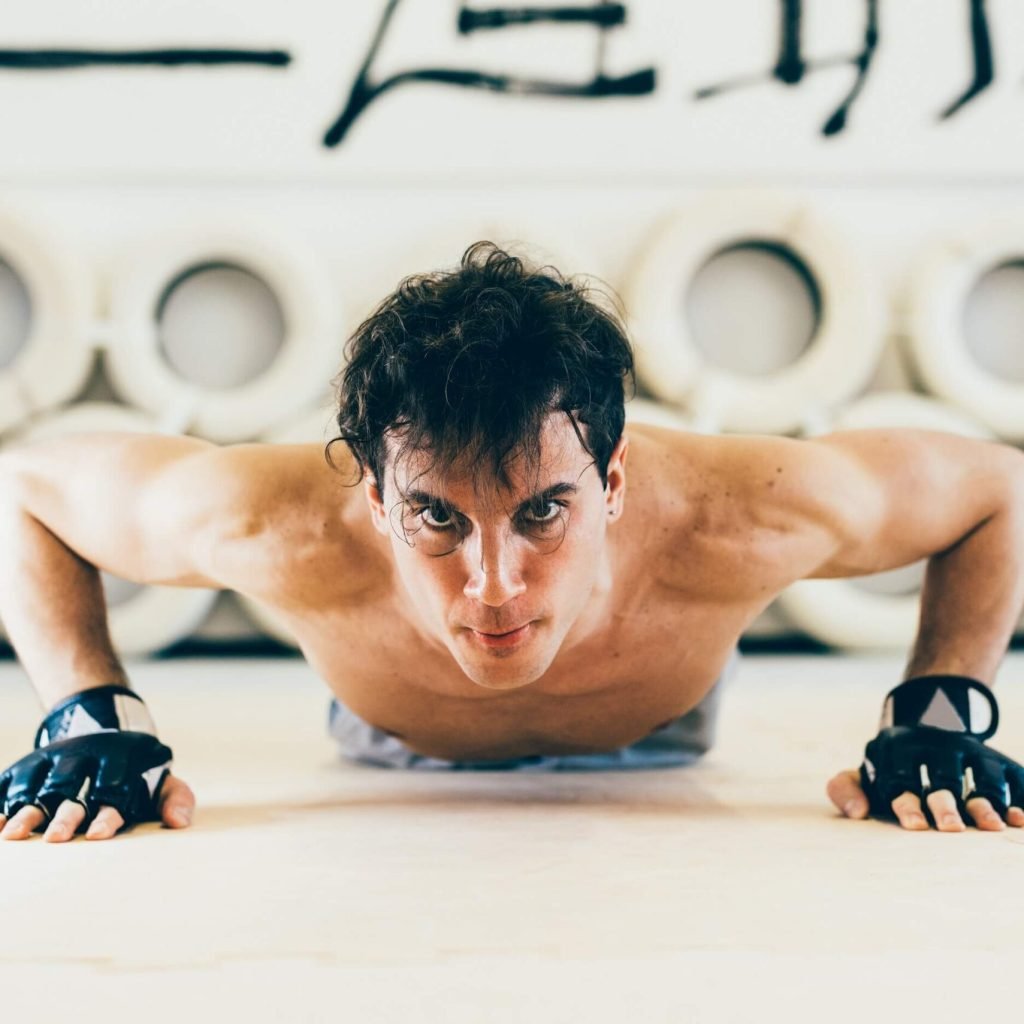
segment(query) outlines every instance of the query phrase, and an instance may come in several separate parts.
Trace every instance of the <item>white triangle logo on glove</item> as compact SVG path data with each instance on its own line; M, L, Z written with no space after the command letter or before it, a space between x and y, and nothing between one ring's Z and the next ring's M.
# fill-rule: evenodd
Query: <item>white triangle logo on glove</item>
M90 735L98 732L109 731L104 729L99 722L86 712L80 704L75 704L70 714L63 717L59 732L61 738L66 739L84 735Z
M964 732L968 731L965 724L945 693L941 688L937 688L928 706L917 724L930 726L946 730Z

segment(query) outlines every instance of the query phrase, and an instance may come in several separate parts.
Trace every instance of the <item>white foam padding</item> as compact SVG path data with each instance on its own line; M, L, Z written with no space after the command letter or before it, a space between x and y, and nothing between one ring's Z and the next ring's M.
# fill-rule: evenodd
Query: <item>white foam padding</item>
M849 400L867 385L881 357L885 339L879 287L850 237L830 224L804 200L776 194L714 193L668 217L633 265L622 288L636 351L637 375L657 398L675 405L687 405L697 420L730 431L780 433L797 430L811 412ZM793 257L813 279L820 299L819 323L810 344L795 362L769 374L747 375L715 367L696 346L688 322L684 299L689 283L708 261L724 250L745 245L770 245Z
M166 421L169 417L181 430L224 444L254 439L275 425L289 420L319 400L326 384L341 366L344 341L339 286L330 282L322 264L307 248L279 230L261 229L251 222L215 224L199 221L140 243L113 273L111 288L111 318L108 363L111 380L120 397ZM283 310L284 338L279 353L265 372L235 388L210 388L179 377L160 352L158 312L160 302L169 286L193 269L224 264L248 271L266 284Z
M1024 382L1005 380L977 363L970 352L964 332L965 308L970 293L980 278L1003 264L1024 262L1024 215L1019 214L960 231L923 250L911 273L902 305L902 332L909 353L927 390L957 405L987 426L1005 441L1024 442Z
M94 315L95 289L91 276L81 260L72 255L55 231L30 224L22 218L0 210L0 257L25 286L30 302L30 322L28 336L11 363L0 369L0 434L15 429L30 417L69 401L85 386L94 357L89 338Z

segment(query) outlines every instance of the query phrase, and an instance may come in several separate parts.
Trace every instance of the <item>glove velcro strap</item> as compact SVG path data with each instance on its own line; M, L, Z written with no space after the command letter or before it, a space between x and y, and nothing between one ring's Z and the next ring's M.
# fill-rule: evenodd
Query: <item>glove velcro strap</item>
M896 726L915 727L926 726L950 732L957 732L984 740L995 734L999 720L998 704L992 692L985 684L969 677L950 675L929 675L910 679L896 687L885 697L879 730Z
M44 719L36 734L34 746L39 749L57 741L101 732L120 731L140 732L156 737L156 728L148 709L140 696L126 686L106 685L74 694L56 705Z

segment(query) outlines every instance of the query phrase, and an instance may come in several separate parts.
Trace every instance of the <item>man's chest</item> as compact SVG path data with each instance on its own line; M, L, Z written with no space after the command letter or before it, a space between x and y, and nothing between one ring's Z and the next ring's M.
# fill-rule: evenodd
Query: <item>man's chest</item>
M739 610L701 609L666 600L648 600L617 619L613 628L557 656L548 671L535 683L514 691L486 690L465 677L451 656L423 642L393 611L367 602L335 618L293 624L308 661L342 703L367 722L396 736L417 753L452 760L486 760L542 754L567 754L611 750L634 742L697 705L719 677L745 623Z

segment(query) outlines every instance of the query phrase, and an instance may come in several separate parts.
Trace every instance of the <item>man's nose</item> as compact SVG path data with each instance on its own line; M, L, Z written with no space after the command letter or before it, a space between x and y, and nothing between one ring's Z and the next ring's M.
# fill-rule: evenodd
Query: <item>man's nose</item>
M500 606L525 592L526 588L514 544L505 540L479 543L470 547L470 571L464 591L466 596L492 607Z

